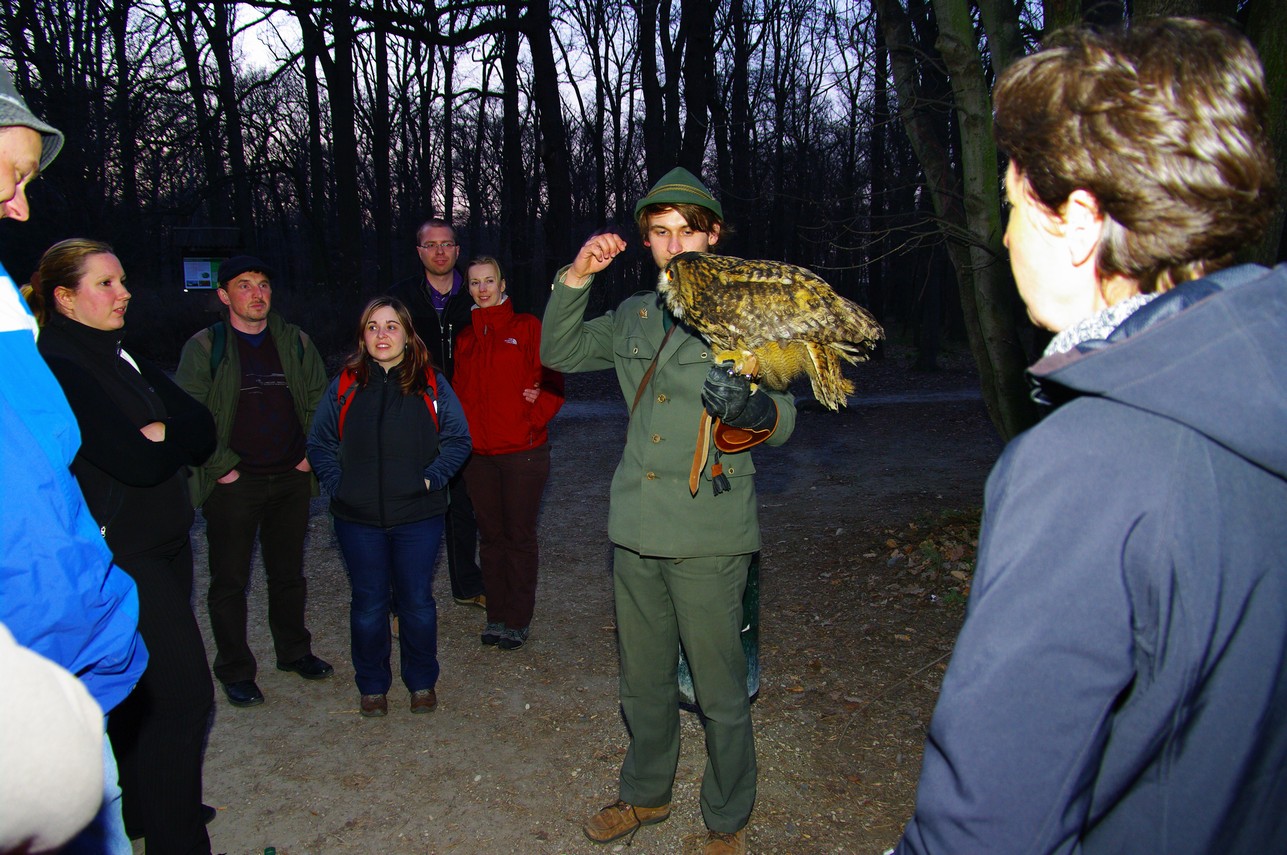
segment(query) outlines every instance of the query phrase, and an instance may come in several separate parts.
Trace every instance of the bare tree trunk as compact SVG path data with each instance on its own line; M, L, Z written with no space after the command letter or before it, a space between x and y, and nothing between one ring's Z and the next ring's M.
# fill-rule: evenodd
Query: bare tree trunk
M443 198L443 207L442 216L450 221L455 219L455 165L455 81L454 77L456 48L448 43L439 47L439 55L443 68L443 111L441 153L442 158Z
M684 57L682 76L684 84L685 123L681 145L677 153L678 163L696 174L701 175L708 136L710 107L714 95L713 74L714 57L713 24L715 4L712 0L685 0L681 8L681 29L685 33L683 53Z
M334 200L329 210L335 212L336 232L328 242L329 278L333 284L355 298L363 291L359 273L361 252L362 212L357 175L358 164L354 86L353 21L348 0L329 0L331 5L319 9L311 0L291 0L291 8L304 36L306 51L311 47L319 49L316 56L325 77L331 122L331 174L334 180ZM324 19L332 24L332 49L329 54L324 48ZM314 17L314 13L321 13L320 19Z
M545 262L552 258L559 264L572 255L574 238L570 229L573 221L570 159L563 117L557 70L551 45L552 30L549 0L531 0L528 5L526 32L532 57L533 73L533 94L537 109L541 138L538 146L547 181L548 205L545 221L546 254L542 264L534 268L533 274L546 282L550 273Z
M869 232L873 235L867 255L868 260L869 306L876 319L884 324L887 308L885 272L888 265L889 229L888 210L889 206L888 181L890 169L888 161L890 124L892 120L889 109L888 86L888 55L882 30L878 25L875 29L875 51L874 98L870 152L871 170ZM884 356L883 341L877 348L877 356Z
M727 175L721 175L722 199L728 221L738 227L749 226L749 214L757 195L751 177L751 164L753 157L750 120L749 77L750 55L750 38L744 0L730 0L729 16L732 44L732 61L727 73L730 78ZM744 236L749 244L758 245L759 241L751 233Z
M1023 374L1028 360L1018 336L1014 285L1002 241L997 152L993 135L991 96L978 50L979 38L975 32L967 5L959 0L934 0L939 26L938 47L947 67L960 127L964 228L971 271L970 280L959 276L962 288L973 287L976 331L970 337L979 337L983 354L989 362L993 379L990 408L1002 436L1011 437L1034 422L1036 415ZM1006 36L987 40L993 48L994 65L1008 64L1004 49L1018 50L1018 21L1013 5L1003 1L992 4L989 16Z
M330 260L327 248L329 244L328 186L324 155L320 86L316 68L324 49L320 33L316 27L302 25L305 19L300 17L303 47L301 61L305 85L308 135L306 192L303 196L305 217L310 226L308 242L312 249L314 276L329 280L331 276Z
M1232 20L1236 17L1238 4L1237 0L1134 0L1133 18L1173 16L1178 17L1210 16ZM1257 2L1265 4L1267 0L1252 0L1253 4ZM1268 5L1282 5L1269 0Z
M132 5L130 0L118 0L107 7L105 17L112 39L113 48L116 58L116 90L113 102L113 114L118 130L117 138L119 166L121 178L121 214L124 219L132 221L139 216L139 200L137 175L138 151L135 119L131 103L133 92L131 77L133 70L129 60L126 38L129 13Z
M166 5L166 14L184 60L184 70L188 85L205 174L204 192L210 221L217 225L233 225L233 218L230 197L226 190L227 180L224 163L220 155L219 132L216 118L207 107L205 83L202 70L197 32L199 19L203 14L196 0L190 0L181 7Z
M421 96L418 102L419 108L416 114L416 120L419 124L421 145L415 174L420 177L420 210L415 225L434 214L434 179L435 171L432 167L434 159L434 137L430 130L433 125L431 108L431 94L433 90L434 54L433 50L427 50L425 55L426 73ZM413 53L418 53L419 45L413 49Z
M354 95L353 20L349 0L333 0L330 10L333 38L332 54L328 62L323 57L322 68L326 78L332 125L332 158L335 181L334 207L337 224L337 232L333 255L336 284L342 289L354 295L361 294L360 268L362 228L362 207L358 184L358 159Z
M248 173L241 113L235 72L232 65L231 21L229 15L231 3L226 0L213 0L213 21L201 16L218 72L217 88L220 107L224 116L224 133L231 183L230 187L236 224L241 227L246 237L254 235L254 223L251 180Z
M390 124L390 99L388 33L376 23L375 40L375 103L373 107L371 152L375 189L371 213L375 231L376 253L376 282L382 285L393 280L392 189L390 158L392 135ZM373 0L378 21L384 9L384 0Z
M502 184L500 219L501 234L507 237L512 282L529 289L545 286L543 278L534 273L534 254L525 207L526 181L521 133L519 94L519 67L522 32L522 0L506 0L506 18L508 26L503 36L502 69L502 156L501 176Z
M1265 264L1272 264L1287 258L1287 217L1285 213L1287 209L1287 4L1270 0L1252 0L1247 28L1248 37L1256 44L1265 68L1271 111L1269 129L1276 156L1279 192L1279 202L1262 240L1252 253L1253 259Z
M644 105L643 132L645 167L647 183L651 184L669 168L665 165L670 156L664 152L665 142L666 110L657 58L656 46L661 40L659 21L659 0L638 0L637 22L640 57L640 84Z
M1044 28L1043 32L1048 34L1062 28L1072 25L1081 18L1081 8L1083 0L1042 0Z
M1002 435L1009 438L1033 422L1036 413L1021 384L1026 359L1018 343L1012 286L999 259L985 249L974 249L962 240L996 232L990 239L999 242L999 206L995 225L989 226L986 214L973 232L962 201L963 191L952 172L947 152L936 142L931 120L915 86L920 74L915 61L925 48L916 45L908 17L897 0L877 0L877 9L890 55L899 99L901 120L924 172L936 214L945 228L954 230L945 244L958 278L968 340L980 373L984 400L995 426ZM989 167L986 154L976 148L964 156L971 160L971 187L975 196L966 203L977 213L986 211L988 203L979 196L980 169L986 168L992 179L988 191L997 206L997 167L994 151ZM960 44L975 42L971 26L965 39L959 31L960 18L949 16L938 24L945 29L939 39L951 51L961 52ZM969 120L973 129L988 110L967 101L962 120ZM982 64L961 71L981 84ZM958 3L965 22L970 22L962 0L936 0L936 5ZM993 146L990 128L982 145L985 149ZM963 137L979 136L966 132ZM951 63L961 62L959 55Z

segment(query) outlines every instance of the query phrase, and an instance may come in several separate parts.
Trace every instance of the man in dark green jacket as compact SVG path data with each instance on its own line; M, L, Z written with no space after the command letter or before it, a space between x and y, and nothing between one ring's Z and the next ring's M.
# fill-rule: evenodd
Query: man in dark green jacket
M614 592L621 664L620 697L632 738L621 772L619 800L591 817L583 829L590 839L604 844L668 817L679 748L678 661L681 640L691 670L696 698L704 714L708 757L700 802L708 833L706 854L745 852L747 824L756 793L756 764L746 684L746 662L741 642L742 601L751 557L761 546L750 452L725 453L720 461L730 488L717 494L709 466L701 471L696 492L689 490L703 410L773 446L787 441L795 426L795 409L791 396L752 388L747 379L713 363L709 345L667 313L654 291L634 295L604 316L584 321L590 283L627 245L616 233L591 236L569 266L558 272L544 318L541 353L545 366L568 373L613 368L631 413L623 456L612 480L609 535L614 545ZM680 167L663 177L635 207L639 229L659 269L682 251L710 251L721 237L722 207L696 177Z
M194 471L189 483L194 504L204 507L211 574L208 604L217 651L213 669L233 706L255 706L265 699L255 682L256 660L246 640L247 607L246 598L254 540L258 534L268 582L269 618L279 669L298 673L306 679L321 679L333 674L333 668L311 652L311 636L304 623L306 583L303 573L303 546L311 497L317 491L303 445L327 380L323 361L308 336L271 311L271 269L253 256L237 256L220 264L218 296L228 311L227 318L195 334L183 347L176 381L215 415L218 446L204 466Z

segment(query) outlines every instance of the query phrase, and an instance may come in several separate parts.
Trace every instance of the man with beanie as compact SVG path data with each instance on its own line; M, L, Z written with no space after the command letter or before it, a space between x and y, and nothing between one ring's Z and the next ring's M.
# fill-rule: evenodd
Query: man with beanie
M226 318L195 334L182 349L176 382L214 414L219 439L214 453L189 479L193 503L203 508L209 552L210 583L208 605L217 654L212 668L231 704L242 708L264 703L264 696L255 681L257 664L246 639L248 585L254 541L258 535L267 578L269 622L279 670L295 672L305 679L323 679L333 674L333 667L313 654L304 616L306 595L303 554L310 500L318 489L303 447L314 413L327 384L324 364L310 337L271 310L273 270L256 257L242 255L223 261L218 270L218 297L227 311Z
M37 325L8 274L0 265L0 363L6 367L0 379L0 483L0 621L19 643L77 676L105 715L129 694L147 664L147 652L137 630L138 600L134 581L111 563L111 555L69 469L81 441L78 426L60 387L36 349ZM63 134L34 116L16 90L9 72L0 68L0 218L27 220L26 185L48 166L63 145ZM109 739L101 739L101 752L63 760L94 767L88 772L104 781L95 817L61 852L127 855L133 851L123 825L116 764ZM74 781L68 778L59 809L78 821L42 824L33 836L32 813L9 816L10 799L0 806L0 840L17 840L17 850L59 845L86 822L76 803ZM0 706L35 725L47 725L59 717L27 695L7 696ZM36 743L7 742L0 754L0 767L6 775L24 766L24 758L8 756L9 749L49 752L51 742L64 745L58 736Z
M701 808L708 832L705 855L746 852L746 827L756 794L756 764L747 690L747 666L740 639L743 595L752 554L761 548L750 451L724 452L721 463L729 488L717 493L711 468L703 469L696 495L688 488L704 410L729 427L742 428L771 445L782 445L795 429L793 397L760 388L753 391L748 379L712 362L709 345L668 313L655 291L637 293L603 316L584 321L591 281L628 246L618 234L593 235L556 277L544 317L541 353L544 365L565 372L614 369L630 413L625 448L611 485L609 536L614 544L614 589L620 660L620 698L631 740L620 774L619 799L589 818L583 829L591 840L605 844L668 818L679 751L678 662L681 642L692 673L695 696L703 714L708 758L701 791ZM634 209L642 240L660 270L682 251L709 252L721 238L723 207L693 173L678 167L660 179ZM717 434L711 450L725 451Z

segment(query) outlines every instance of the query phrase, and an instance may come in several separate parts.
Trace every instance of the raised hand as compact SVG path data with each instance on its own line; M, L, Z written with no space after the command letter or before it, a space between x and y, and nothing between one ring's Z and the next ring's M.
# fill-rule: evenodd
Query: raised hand
M577 288L583 287L586 278L607 268L614 258L627 248L627 243L616 233L603 233L591 236L580 249L565 276L565 283L568 287Z

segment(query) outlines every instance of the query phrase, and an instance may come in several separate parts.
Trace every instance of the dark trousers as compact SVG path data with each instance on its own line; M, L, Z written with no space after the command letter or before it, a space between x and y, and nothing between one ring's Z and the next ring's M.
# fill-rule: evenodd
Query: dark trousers
M537 528L541 498L550 470L550 450L547 443L536 448L517 453L485 456L474 453L465 468L465 477L476 515L480 537L480 554L482 574L487 594L487 621L513 628L525 628L530 625L534 609L538 579L539 555Z
M348 571L351 588L350 614L351 648L356 684L362 694L386 694L391 686L390 589L396 594L400 624L399 638L402 681L410 692L434 688L440 672L437 656L437 610L432 591L434 565L425 566L424 555L436 555L445 525L442 515L425 520L386 528L338 519L334 520L336 536Z
M254 543L257 534L267 577L268 619L278 662L289 662L311 653L311 637L305 625L306 582L303 573L303 552L311 494L311 475L293 469L281 475L242 475L231 484L217 484L203 507L209 550L210 584L207 601L216 649L214 676L224 683L255 679L257 663L246 639L248 589Z
M148 665L134 691L110 713L108 730L118 762L123 799L122 810L127 828L144 830L148 855L210 853L211 849L202 814L202 755L213 699L213 688L205 648L191 604L193 569L190 541L185 533L182 541L143 555L118 558L118 565L135 580L139 599L139 629L149 653Z
M447 563L453 598L466 599L483 594L485 590L483 577L477 559L478 530L474 510L461 469L448 483L448 508L445 518L444 539L446 543ZM436 551L431 557L436 562Z

